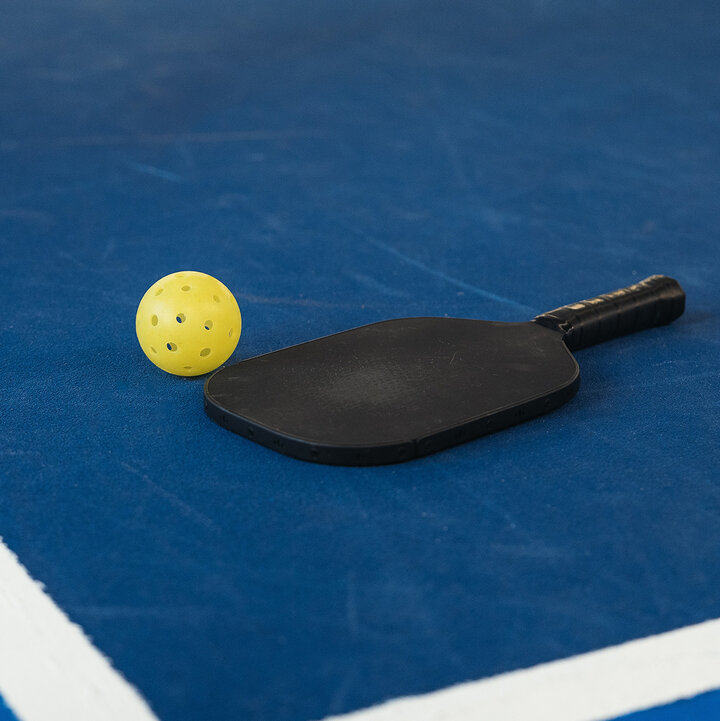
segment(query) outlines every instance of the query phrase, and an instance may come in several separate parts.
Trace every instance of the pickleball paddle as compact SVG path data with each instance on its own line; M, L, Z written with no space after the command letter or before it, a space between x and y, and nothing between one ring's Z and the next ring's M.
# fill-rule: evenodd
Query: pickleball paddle
M206 413L225 428L275 450L303 460L342 465L373 465L399 462L422 456L518 423L559 407L575 394L579 386L579 367L571 352L626 334L671 322L683 314L686 296L676 280L656 274L634 285L545 313L528 322L511 323L437 317L402 318L370 324L245 360L217 371L207 380L204 388Z

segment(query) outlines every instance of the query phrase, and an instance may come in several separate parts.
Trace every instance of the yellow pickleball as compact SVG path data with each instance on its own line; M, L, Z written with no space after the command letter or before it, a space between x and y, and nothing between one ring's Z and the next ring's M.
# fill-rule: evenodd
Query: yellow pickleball
M195 271L182 271L165 276L151 286L140 301L136 316L136 334L143 352L156 366L169 373L182 376L194 376L207 373L217 368L228 359L236 348L241 331L241 314L235 298L225 285L210 275Z

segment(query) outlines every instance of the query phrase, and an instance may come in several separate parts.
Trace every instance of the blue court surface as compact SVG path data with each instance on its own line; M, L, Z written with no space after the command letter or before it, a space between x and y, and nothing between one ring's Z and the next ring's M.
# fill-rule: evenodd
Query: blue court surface
M655 708L631 714L623 717L621 721L705 721L709 719L716 719L720 717L720 692L713 692L697 696L693 699L679 701L661 708Z
M0 536L21 564L162 721L311 721L547 663L720 618L720 4L707 0L453 2L446 0L292 1L66 0L4 5L0 33L0 298L4 309L0 362ZM224 430L203 413L203 378L170 377L145 359L135 337L134 315L142 294L158 277L189 268L217 276L234 292L243 314L243 332L232 362L354 326L395 317L428 315L516 321L662 273L676 277L687 293L687 310L676 322L577 352L583 382L577 397L552 414L435 455L392 467L331 467L292 460ZM692 700L662 699L622 711L633 721L720 720L720 694L707 682ZM2 672L0 692L20 721L37 721L16 699L32 694L33 672L19 689ZM0 640L0 670L35 652L31 668L44 673L43 651Z
M0 698L0 721L16 721L16 717L14 715L3 702L2 698Z

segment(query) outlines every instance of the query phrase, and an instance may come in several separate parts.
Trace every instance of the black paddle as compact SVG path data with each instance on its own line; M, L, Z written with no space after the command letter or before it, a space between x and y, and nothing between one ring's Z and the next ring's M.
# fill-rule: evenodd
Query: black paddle
M205 382L205 408L209 416L226 428L273 449L304 460L341 465L369 465L394 463L422 456L515 424L561 406L575 394L579 385L579 367L570 351L673 321L683 313L686 294L673 278L656 275L629 287L547 312L526 323L510 323L448 318L405 318L370 324L260 356L220 369Z

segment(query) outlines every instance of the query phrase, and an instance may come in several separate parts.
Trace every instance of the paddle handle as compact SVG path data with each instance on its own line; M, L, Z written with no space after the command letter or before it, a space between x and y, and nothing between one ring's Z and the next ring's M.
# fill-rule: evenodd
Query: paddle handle
M677 281L667 276L653 275L631 286L552 310L536 317L535 322L562 332L564 340L569 349L576 350L638 331L669 323L681 316L685 307L685 293Z

